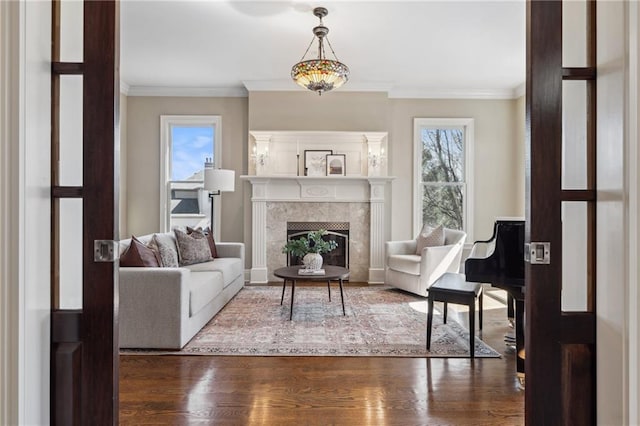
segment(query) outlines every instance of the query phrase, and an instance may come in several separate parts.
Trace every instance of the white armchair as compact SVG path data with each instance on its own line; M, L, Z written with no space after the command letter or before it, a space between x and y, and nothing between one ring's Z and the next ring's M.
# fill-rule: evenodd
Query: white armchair
M389 241L385 243L386 253L385 283L426 298L428 289L436 280L446 272L459 272L463 247L466 237L466 233L462 231L444 228L445 241L443 246L426 247L422 250L421 255L416 255L417 240Z

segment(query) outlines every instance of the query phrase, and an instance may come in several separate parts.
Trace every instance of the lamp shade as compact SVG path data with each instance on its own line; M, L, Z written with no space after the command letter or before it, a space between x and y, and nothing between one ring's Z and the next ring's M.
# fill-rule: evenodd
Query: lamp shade
M233 170L206 168L204 170L204 186L206 190L214 192L218 191L223 192L234 192L235 188L235 171Z

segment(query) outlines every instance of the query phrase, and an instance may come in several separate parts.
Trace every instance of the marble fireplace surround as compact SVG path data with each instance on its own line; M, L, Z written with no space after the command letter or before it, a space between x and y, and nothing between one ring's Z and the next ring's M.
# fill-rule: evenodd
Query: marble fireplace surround
M286 257L280 251L286 239L286 225L287 221L306 222L341 221L350 223L350 259L351 281L365 281L371 284L384 282L384 216L385 186L393 177L358 177L342 176L338 177L276 176L250 176L241 176L252 184L252 265L250 273L250 284L261 284L276 280L272 273L275 268L286 265Z

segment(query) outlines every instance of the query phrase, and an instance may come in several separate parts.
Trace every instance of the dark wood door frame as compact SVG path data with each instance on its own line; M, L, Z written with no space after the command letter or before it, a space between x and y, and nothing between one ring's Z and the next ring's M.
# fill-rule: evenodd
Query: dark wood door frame
M60 1L53 1L52 68L52 291L51 423L58 425L106 425L118 423L118 303L117 262L94 262L94 240L117 240L119 234L118 191L119 101L119 6L117 0L84 1L84 14L83 63L61 62L59 53L60 15ZM60 186L58 178L59 128L59 77L64 74L83 75L83 158L82 162L83 178L82 187ZM82 263L83 297L81 310L61 310L59 302L59 200L63 198L82 199L83 212L82 235Z

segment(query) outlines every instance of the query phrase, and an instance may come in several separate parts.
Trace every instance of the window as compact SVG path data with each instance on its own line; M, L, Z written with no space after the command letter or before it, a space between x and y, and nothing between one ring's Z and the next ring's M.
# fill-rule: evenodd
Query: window
M160 218L161 230L166 232L177 226L206 227L210 225L211 209L213 203L215 223L212 227L218 238L220 204L217 199L210 201L208 192L204 188L204 167L219 168L221 127L219 116L161 116L161 159Z
M472 161L473 119L434 119L416 118L414 121L415 159L414 172L414 234L418 232L424 223L435 225L443 224L447 228L464 230L468 235L472 235L473 216L472 211L473 202L472 181Z

